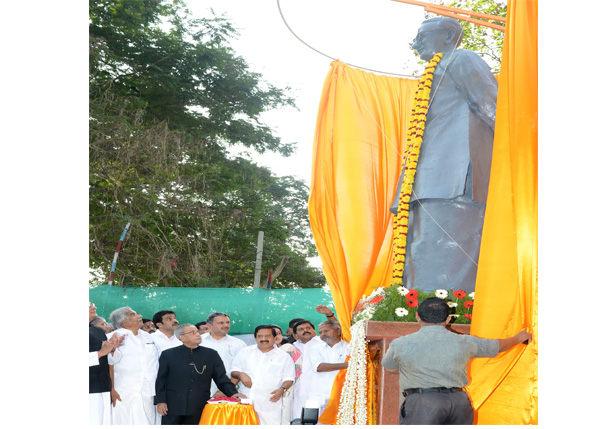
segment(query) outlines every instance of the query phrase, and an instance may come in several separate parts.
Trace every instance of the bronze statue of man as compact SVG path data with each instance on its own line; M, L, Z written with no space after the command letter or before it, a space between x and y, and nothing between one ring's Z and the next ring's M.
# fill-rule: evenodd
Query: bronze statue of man
M434 72L430 95L430 103L411 196L403 283L405 287L431 291L443 288L470 292L474 290L490 173L496 109L497 82L485 61L474 52L457 48L462 39L462 30L458 21L452 18L436 17L423 22L412 46L423 60L429 61L436 53L442 52L443 56ZM401 175L390 211L396 214L403 175Z

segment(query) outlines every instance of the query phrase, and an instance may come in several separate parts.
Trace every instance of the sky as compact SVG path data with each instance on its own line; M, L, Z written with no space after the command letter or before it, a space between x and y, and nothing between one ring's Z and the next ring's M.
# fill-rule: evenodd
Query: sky
M27 311L16 311L22 335L10 344L30 346L33 337L38 353L24 353L10 363L11 372L7 377L13 398L32 398L31 385L22 382L22 375L48 367L56 370L43 375L49 380L35 385L35 397L68 398L69 419L74 427L87 420L86 386L84 360L80 361L85 339L85 325L81 323L88 299L88 184L87 1L69 0L59 3L39 0L32 2L4 2L0 40L4 62L1 72L3 111L0 135L4 165L0 172L3 186L3 302L9 313L16 302ZM598 294L598 211L594 196L600 183L598 163L597 103L600 98L594 45L600 12L600 2L540 0L539 57L540 74L539 110L540 234L540 308L545 320L540 322L540 363L554 366L569 377L569 385L581 390L597 384L596 332L597 318L592 301ZM199 14L211 3L217 12L226 11L239 24L247 49L235 49L272 82L294 87L301 112L284 111L285 119L273 119L285 141L298 141L299 152L293 163L273 166L309 178L312 140L321 88L331 61L307 48L291 35L279 17L276 0L187 0L190 9ZM407 47L424 15L423 9L386 0L281 0L282 10L295 32L316 48L347 63L402 73L413 54ZM540 423L573 424L589 415L588 424L594 417L595 395L558 395L554 368L540 377ZM37 415L56 415L57 401L36 401ZM45 318L64 328L56 335L40 335L40 321ZM30 400L11 402L13 414L31 412ZM65 374L79 382L65 384ZM38 418L33 427L48 423ZM45 351L42 362L39 351Z
M417 60L409 46L425 16L423 8L386 0L280 0L279 4L284 18L292 31L288 29L280 13L277 0L187 0L188 8L195 18L212 17L211 7L217 15L225 15L239 31L239 39L231 41L231 45L238 55L246 59L252 71L262 74L266 81L279 87L290 87L298 109L290 108L267 112L261 118L285 142L296 142L297 152L287 159L273 154L260 155L252 154L256 163L269 167L277 176L294 175L310 185L313 139L322 86L330 67L331 59L313 50L301 42L293 33L315 49L329 56L349 64L389 73L410 75L419 68Z

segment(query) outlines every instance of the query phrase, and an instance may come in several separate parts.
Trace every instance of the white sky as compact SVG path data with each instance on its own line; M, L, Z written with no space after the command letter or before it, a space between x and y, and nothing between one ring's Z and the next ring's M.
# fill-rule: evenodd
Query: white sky
M265 113L262 118L284 142L297 142L297 153L288 159L273 154L253 157L257 163L270 167L277 176L293 175L310 184L314 130L322 86L330 67L332 60L312 50L297 39L288 29L280 15L277 0L187 0L188 8L196 18L212 16L211 7L217 15L226 14L240 33L239 38L231 42L232 48L249 63L251 70L262 74L266 81L279 87L291 87L298 109L289 108ZM386 0L280 0L280 6L286 21L294 32L309 45L322 52L346 63L390 73L409 74L420 68L409 46L425 16L423 8Z

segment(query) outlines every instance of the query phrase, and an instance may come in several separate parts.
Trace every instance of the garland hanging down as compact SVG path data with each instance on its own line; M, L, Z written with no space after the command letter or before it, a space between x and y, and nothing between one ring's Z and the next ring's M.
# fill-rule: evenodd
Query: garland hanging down
M349 361L346 376L341 394L340 403L337 416L337 425L366 425L368 422L367 389L367 367L366 356L368 352L367 348L366 331L366 320L362 320L351 326L351 339L349 345L351 352L351 357Z
M409 213L409 203L412 192L417 163L423 138L423 134L430 100L429 96L432 84L434 70L442 57L443 53L436 53L429 62L418 84L412 109L408 132L408 140L404 158L404 175L399 198L397 214L393 217L393 243L392 247L393 259L393 267L392 274L393 282L403 286L403 280Z

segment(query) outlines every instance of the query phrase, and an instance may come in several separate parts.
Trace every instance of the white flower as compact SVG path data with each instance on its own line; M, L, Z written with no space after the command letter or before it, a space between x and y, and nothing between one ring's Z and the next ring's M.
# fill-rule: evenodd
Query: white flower
M365 332L366 321L362 320L351 326L351 339L349 345L351 352L345 381L342 389L337 417L337 424L344 425L367 425L367 382L366 377L367 361L366 357L367 351L367 342Z
M443 289L437 289L435 292L435 296L438 298L443 299L447 298L448 294L448 291Z
M373 298L384 294L385 293L385 289L382 287L380 287L375 290L369 295L369 300Z
M398 317L402 317L408 315L409 313L407 309L401 307L395 309L395 313Z
M451 314L450 316L454 318L456 318L460 315L455 314Z
M448 302L448 304L447 302L448 306L452 308L457 307L458 304L454 302Z
M475 293L473 292L469 293L468 296L472 299L474 299L475 295Z
M405 296L409 291L410 290L402 286L401 286L397 288L398 292L403 296Z

